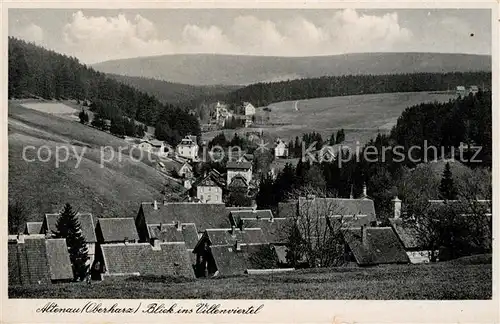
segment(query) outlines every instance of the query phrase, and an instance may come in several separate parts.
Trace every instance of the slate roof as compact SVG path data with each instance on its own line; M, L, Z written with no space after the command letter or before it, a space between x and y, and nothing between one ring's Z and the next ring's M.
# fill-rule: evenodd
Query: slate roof
M229 187L236 188L244 188L248 187L248 184L246 180L242 175L238 174L232 178L230 183L229 186Z
M345 220L349 216L366 216L369 223L376 221L376 215L373 200L369 199L356 199L334 198L319 198L309 199L301 196L298 200L293 200L286 202L279 203L278 208L278 216L288 218L293 217L297 217L299 213L306 214L308 210L310 215L338 216L342 215Z
M232 224L232 225L239 226L240 223L242 219L267 219L269 220L273 218L273 215L271 210L258 210L253 209L249 210L239 210L231 211L230 214L230 220Z
M24 234L28 235L35 234L40 234L42 229L42 222L27 222L25 227Z
M232 161L228 161L225 168L230 169L247 170L251 168L252 167L252 163L248 162L242 162Z
M65 239L61 238L62 239L46 239L46 249L50 272L51 280L72 280L73 276L72 267L69 254L67 245Z
M232 229L206 229L204 236L200 240L200 242L206 238L210 241L210 246L232 246L237 243L251 245L262 244L266 244L268 243L264 234L262 230L259 228L246 229L242 231L236 227L232 233Z
M225 181L218 171L214 171L216 170L211 170L206 176L199 179L193 183L193 187L202 186L217 186L223 188L225 187Z
M199 231L203 231L208 228L215 228L228 227L229 225L228 213L224 204L204 203L194 203L186 202L174 203L170 203L158 204L158 209L154 210L152 203L142 203L139 213L144 213L145 222L149 225L169 224L173 224L177 221L181 223L194 223Z
M84 237L87 243L96 243L97 241L95 231L95 227L92 214L88 213L78 213L77 215L81 228L83 237ZM61 214L45 214L44 227L42 231L51 235L58 230L56 225L59 218Z
M425 249L424 244L419 239L416 230L407 224L406 225L402 219L396 219L392 218L394 219L389 219L389 221L396 234L399 238L405 249L411 250L420 249Z
M241 225L245 231L251 228L260 228L262 231L267 241L268 242L274 244L282 244L287 242L290 229L291 225L290 220L285 218L273 218L272 221L267 219L243 219Z
M24 236L24 243L18 243L15 238L9 237L8 244L8 285L50 283L51 278L49 264L47 256L47 247L45 241L45 237L42 235L31 235L27 236Z
M163 242L171 242L169 243L178 242L184 242L184 239L181 228L180 230L177 229L175 224L164 224L160 225L148 225L148 229L150 233L150 238L156 238Z
M132 243L128 244L122 243L115 243L111 244L103 244L100 246L106 269L106 274L111 275L132 275L136 274L145 275L170 276L194 278L194 273L189 254L184 243L160 243L160 250L155 250L151 244L147 243Z
M135 240L139 241L139 238L134 219L132 218L99 218L97 222L97 227L96 229L98 238L100 243L122 242L125 240L133 241Z
M409 259L405 251L403 246L394 232L391 227L366 227L366 242L363 242L362 228L350 228L344 231L344 237L358 264L359 265L372 265L398 263L409 263Z
M218 270L221 275L229 275L244 274L247 269L257 269L261 268L257 263L252 261L252 254L257 252L263 245L254 245L252 246L242 246L240 251L235 251L234 247L224 246L219 246L211 247L211 252L213 256Z

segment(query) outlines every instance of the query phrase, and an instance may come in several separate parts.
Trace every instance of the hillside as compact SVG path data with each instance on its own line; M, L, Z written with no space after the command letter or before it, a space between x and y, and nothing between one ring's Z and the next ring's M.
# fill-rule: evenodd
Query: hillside
M8 57L8 99L41 98L48 100L65 100L72 99L83 102L89 105L89 109L107 119L120 119L124 116L141 122L151 126L161 124L168 128L168 132L177 134L179 138L188 134L198 135L200 131L198 120L184 109L168 104L163 104L155 97L109 78L104 74L82 64L76 59L9 36Z
M118 149L130 147L128 143L121 139L106 133L67 119L23 107L17 103L9 102L8 121L9 204L15 201L20 202L27 208L27 221L39 221L43 214L59 211L66 202L71 203L77 210L94 213L98 217L135 217L140 201L151 201L162 197L161 192L167 182L154 168L153 163L146 160L135 162L129 157L127 148L123 150L122 161L118 159ZM75 149L78 155L84 154L80 164L76 168L77 160L73 152L67 162L61 162L60 167L55 166L55 148L68 147L71 153ZM36 159L32 162L25 161L22 156L23 148L30 144L37 149L26 151L27 159L34 159L38 148L45 146L51 150L52 156L46 163ZM113 148L116 158L102 167L100 165L101 149L104 145ZM166 190L176 192L184 188L170 182ZM47 157L47 148L41 152L42 159Z
M164 103L176 105L185 105L200 98L225 96L227 94L241 87L238 86L211 85L207 86L196 86L159 80L151 78L124 76L126 75L107 74L108 77L122 83L130 86L155 97L160 101Z
M271 82L292 79L328 76L371 74L415 73L420 72L491 71L491 56L481 55L430 53L359 53L328 56L306 57L271 57L205 54L184 54L134 58L102 62L92 65L96 70L108 73L131 76L138 76L163 80L179 83L197 85L246 85L259 82Z

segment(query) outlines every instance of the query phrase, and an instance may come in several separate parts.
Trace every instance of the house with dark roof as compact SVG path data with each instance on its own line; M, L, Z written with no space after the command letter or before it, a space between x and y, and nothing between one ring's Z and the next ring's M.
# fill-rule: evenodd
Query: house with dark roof
M40 234L41 234L42 226L43 223L41 222L26 222L24 233L25 235Z
M81 227L82 235L84 237L87 244L89 261L90 266L93 262L95 253L95 246L97 242L95 231L95 225L92 214L88 213L77 213L77 217ZM59 212L52 214L45 214L44 219L42 225L41 233L49 237L53 237L57 230L57 222L60 216Z
M225 182L220 173L215 170L211 170L208 174L194 182L191 189L191 196L196 197L199 202L206 203L223 203L223 195L225 188Z
M151 225L160 226L163 224L194 224L199 233L208 228L220 228L229 226L229 214L224 204L208 203L182 202L165 202L161 205L156 201L152 203L142 203L140 207L135 221L139 236L141 242L149 242L151 237L147 227Z
M293 200L285 202L278 203L278 216L282 218L296 218L300 216L311 215L324 216L322 217L330 216L341 219L344 221L348 220L368 224L372 226L376 224L377 220L373 200L365 198L359 199L335 198L320 198L311 195L307 197L301 197L297 200ZM361 224L356 222L355 226Z
M184 242L165 243L154 239L153 244L147 243L112 243L99 245L96 256L95 270L101 273L104 278L108 276L143 276L147 275L158 276L169 276L194 278L194 274L189 255Z
M348 261L354 261L360 266L367 266L383 264L402 264L410 262L409 258L406 253L403 246L394 232L391 227L371 227L363 226L359 228L350 227L345 229L343 233L346 244L346 256Z
M249 184L244 176L243 176L239 174L237 175L236 175L232 178L230 183L228 186L229 190L247 190L249 186Z
M402 202L397 196L392 200L393 204L393 217L389 219L390 224L399 239L412 263L426 263L431 262L432 255L442 261L447 258L445 250L432 249L422 236L417 229L418 225L412 217L403 212ZM490 251L492 242L491 232L491 223L492 217L490 200L473 200L469 201L453 200L429 200L426 208L429 214L438 215L451 210L456 215L465 219L470 218L476 228L490 228L490 229L483 231L484 236L478 240L479 244L475 248L479 251Z
M98 218L96 228L96 233L97 241L101 244L113 243L134 242L138 242L139 238L135 224L134 218Z
M72 268L65 239L46 239L45 235L41 234L34 234L30 235L10 235L8 238L8 285L40 284L73 280Z
M233 225L230 229L226 228L208 229L204 232L193 251L196 255L196 273L197 277L209 277L221 275L227 275L244 274L247 269L252 269L259 268L259 254L261 250L269 247L269 244L263 232L260 228L252 228L241 230ZM273 256L273 263L278 263L277 257Z
M241 230L250 229L260 229L263 231L264 235L277 256L280 267L288 263L286 256L288 251L287 245L290 231L293 225L293 220L285 218L275 218L270 210L261 210L253 212L246 211L238 212L232 212L230 218L232 224Z
M252 163L248 162L242 162L228 161L226 165L226 183L229 187L231 183L233 178L238 175L244 178L247 185L251 182L252 178Z

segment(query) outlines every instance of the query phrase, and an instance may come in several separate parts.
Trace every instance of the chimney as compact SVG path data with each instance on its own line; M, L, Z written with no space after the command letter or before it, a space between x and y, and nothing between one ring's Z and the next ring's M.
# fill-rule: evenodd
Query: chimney
M175 221L175 224L177 231L181 231L182 229L181 222L179 221Z
M154 210L158 210L158 204L156 200L154 200L153 204L153 208Z
M128 237L124 237L124 241L123 239L125 245L126 244L128 243Z
M362 198L366 198L368 197L367 192L367 187L365 182L363 185L363 189Z
M368 245L367 234L367 227L366 225L362 225L361 228L361 241L364 248L365 246L365 249Z
M353 199L353 185L351 184L350 199Z
M235 250L237 251L241 251L241 246L240 241L239 243L236 239L235 246Z
M22 244L26 243L25 242L25 236L23 234L19 233L17 236L17 243Z
M394 218L395 219L396 219L400 218L401 214L402 202L397 196L391 201L393 202Z
M155 250L161 250L160 241L158 238L153 238L152 243L152 249Z
M315 199L315 195L311 194L308 194L306 198L309 200L314 200Z
M233 225L231 227L231 235L235 235L236 227L237 226Z

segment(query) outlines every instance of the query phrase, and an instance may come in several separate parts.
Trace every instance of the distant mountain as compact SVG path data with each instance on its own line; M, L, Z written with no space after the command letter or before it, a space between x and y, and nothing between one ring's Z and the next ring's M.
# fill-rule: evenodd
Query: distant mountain
M491 56L483 55L433 53L358 53L330 56L300 57L276 57L200 54L185 54L143 57L109 61L93 64L94 68L105 73L152 78L178 83L197 85L246 85L258 82L270 82L301 78L311 78L323 76L335 76L344 75L409 73L422 72L446 72L491 71Z
M127 76L108 73L106 76L124 84L131 86L156 98L162 102L175 105L181 105L193 102L201 98L214 97L220 97L240 88L242 86L216 85L196 86L170 82L151 78Z

